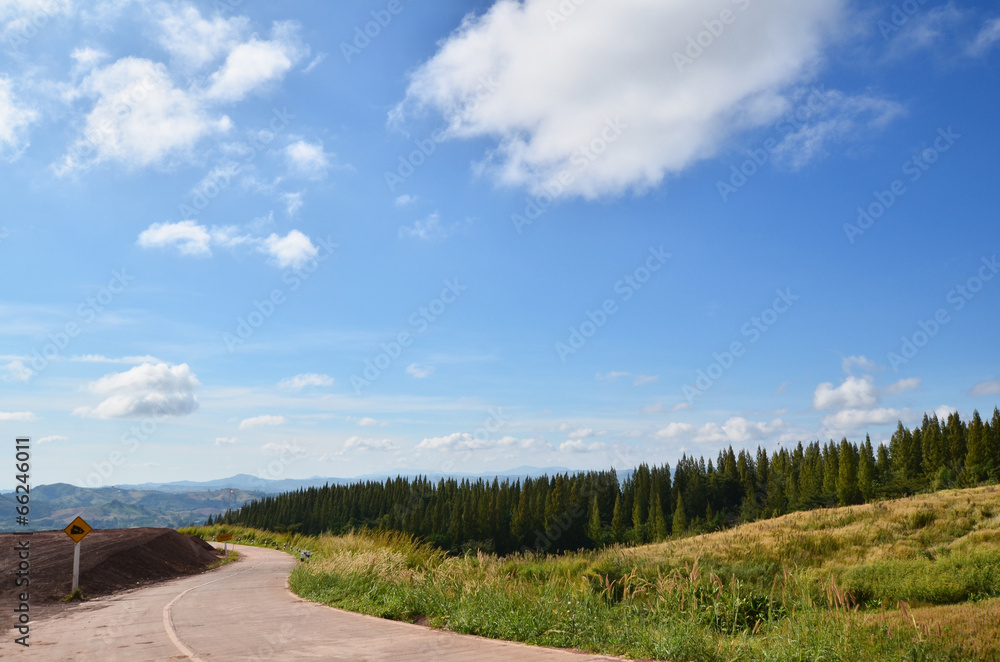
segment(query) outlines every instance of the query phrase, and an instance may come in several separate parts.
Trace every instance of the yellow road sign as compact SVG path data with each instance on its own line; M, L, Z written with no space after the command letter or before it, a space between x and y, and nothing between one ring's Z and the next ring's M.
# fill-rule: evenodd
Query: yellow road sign
M63 530L75 543L79 543L87 534L92 531L92 527L88 524L79 516Z
M228 541L232 539L232 534L219 534L216 538L217 541L222 542Z

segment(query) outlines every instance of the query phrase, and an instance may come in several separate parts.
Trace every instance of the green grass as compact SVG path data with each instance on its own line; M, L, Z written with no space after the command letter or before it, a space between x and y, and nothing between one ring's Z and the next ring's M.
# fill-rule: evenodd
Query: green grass
M475 555L454 557L402 535L382 531L308 538L228 528L235 535L270 543L291 541L314 552L312 563L298 565L289 579L293 591L302 597L352 611L488 637L646 659L715 661L1000 660L1000 516L1000 487L952 491L865 506L798 513L725 531L634 548L619 547L547 557ZM215 527L200 532L207 535L223 530Z

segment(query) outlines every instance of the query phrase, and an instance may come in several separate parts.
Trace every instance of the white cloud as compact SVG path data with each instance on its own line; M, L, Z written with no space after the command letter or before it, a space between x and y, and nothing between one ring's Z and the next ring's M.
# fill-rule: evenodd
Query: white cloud
M149 355L137 356L128 356L117 358L112 358L97 354L90 354L88 355L81 355L69 357L71 362L94 363L112 363L129 364L152 363L161 363L161 361L155 357Z
M693 431L694 427L690 424L673 422L656 432L656 437L663 439L668 439L683 435L686 435Z
M988 52L1000 39L1000 16L987 22L984 26L968 49L968 53L973 56L981 56Z
M0 157L10 162L15 161L29 145L27 129L37 118L37 113L33 110L17 103L14 97L10 80L0 74Z
M293 22L275 23L272 33L272 39L265 41L254 38L247 42L239 44L230 51L222 67L211 76L210 85L205 94L207 99L232 102L241 100L250 93L282 78L295 63L309 52L300 44L296 34L297 28Z
M30 422L36 420L36 417L34 413L25 411L19 412L4 412L0 411L0 422Z
M384 452L399 450L399 445L390 439L367 439L356 436L352 436L344 442L344 450L373 451L379 451Z
M452 434L440 437L425 438L416 447L417 450L481 450L493 448L497 443L487 438L480 439L469 433L452 433Z
M814 393L813 404L816 410L837 409L863 409L870 408L879 403L883 395L893 395L916 389L922 384L921 379L917 378L902 379L884 388L879 388L875 386L873 378L869 375L858 377L850 375L837 388L828 382L820 384Z
M446 117L449 137L500 137L486 162L503 184L526 186L536 192L563 172L574 175L562 192L589 198L657 185L662 179L714 154L732 131L771 124L789 105L784 91L813 73L831 36L846 23L845 0L812 3L795 0L756 0L746 12L730 0L652 3L638 0L586 4L561 23L549 22L559 9L556 0L498 0L483 16L469 17L412 76L405 99L390 116L400 122L410 108L431 107ZM675 58L724 8L733 11L736 20L692 63L677 69ZM606 149L592 160L589 146L602 141Z
M88 47L74 49L71 53L71 58L75 61L74 72L90 72L95 66L109 57L108 53L102 50Z
M832 435L846 434L869 425L875 425L890 424L907 417L908 411L888 408L863 409L859 408L853 408L844 410L828 415L823 418L822 424L827 434Z
M840 386L835 387L829 382L821 383L814 392L813 404L816 409L820 410L844 407L851 408L868 407L875 404L879 401L879 393L871 376L858 377L848 376Z
M189 220L175 223L155 223L138 235L137 244L145 248L174 248L183 255L200 256L210 256L212 245L230 248L246 245L255 247L258 252L268 255L271 263L280 268L298 268L318 255L318 250L309 237L298 230L290 230L283 238L275 232L264 238L254 236L235 226L214 226L210 228Z
M279 268L299 268L309 260L318 254L318 250L307 236L297 230L291 230L284 238L276 234L272 234L263 241L262 251L271 256Z
M180 416L190 414L199 407L194 391L200 384L195 375L187 364L171 365L164 363L143 363L124 372L108 374L86 386L91 393L107 397L94 408L80 407L74 410L74 414L91 418L106 419L148 416Z
M88 115L81 136L54 167L57 175L65 175L106 162L118 162L133 168L161 165L172 159L188 158L192 149L203 137L230 130L231 121L226 115L212 119L196 98L184 90L176 88L165 65L134 57L125 57L104 68L94 70L82 81L78 92L95 100L93 108Z
M692 403L686 402L682 402L675 405L672 409L672 411L683 411L692 409L693 406Z
M423 379L432 375L435 370L433 366L422 365L414 363L406 367L406 373L417 379Z
M938 44L964 17L963 12L956 7L952 1L939 6L927 9L909 18L909 19L892 38L888 52L888 58L902 58L920 50L936 48Z
M1000 378L997 379L980 382L973 386L970 391L970 395L975 396L1000 395Z
M658 381L659 377L658 375L649 376L645 375L636 375L633 384L635 386L640 386Z
M257 427L268 426L270 427L284 425L288 420L283 416L277 415L262 415L245 419L240 422L239 427L242 430Z
M400 207L405 206L412 204L416 202L418 198L415 196L407 194L398 196L395 200L395 205Z
M293 175L307 179L318 180L324 177L331 164L329 157L324 151L322 143L310 143L304 140L300 140L286 146L284 152L289 169Z
M68 437L60 435L51 435L42 438L37 441L38 444L41 444L55 442L62 442L70 440Z
M217 437L215 440L215 446L222 446L233 445L237 443L237 437Z
M378 421L376 419L369 417L362 417L358 422L359 426L367 427L374 426L378 425Z
M788 425L779 418L766 422L751 421L741 417L732 417L721 426L714 423L708 423L699 428L694 438L695 441L700 442L735 444L743 444L754 441L783 440L788 439Z
M325 374L305 373L281 380L277 385L281 388L298 391L310 386L321 386L323 387L330 386L334 383L334 379L330 376Z
M34 374L32 370L23 364L22 360L14 360L1 367L3 380L9 382L28 382Z
M175 247L181 254L196 256L211 256L210 245L212 238L206 228L191 220L174 223L155 223L151 225L139 235L137 243L144 248L154 248Z
M73 0L1 0L0 8L0 35L12 45L16 46L37 34L37 24L54 20L63 15L71 13L73 8Z
M559 445L559 451L564 452L582 453L597 452L606 448L606 444L599 442L587 443L581 440L568 440Z
M156 40L173 58L183 66L195 71L214 61L237 46L249 28L249 20L245 17L236 16L227 19L219 16L209 19L203 18L199 10L190 4L177 5L159 5L160 17L158 21L159 33Z

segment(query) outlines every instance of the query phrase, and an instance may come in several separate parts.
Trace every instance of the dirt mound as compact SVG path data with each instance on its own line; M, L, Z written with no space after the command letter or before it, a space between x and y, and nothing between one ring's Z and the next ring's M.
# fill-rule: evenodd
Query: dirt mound
M203 540L163 528L93 530L81 543L80 586L84 597L94 597L167 579L200 572L220 557L215 549ZM30 581L28 587L33 618L71 593L74 544L62 530L30 533L0 533L0 585L6 587L0 598L0 626L7 625L7 615L12 612L13 591L18 569L20 543L27 541L29 545Z

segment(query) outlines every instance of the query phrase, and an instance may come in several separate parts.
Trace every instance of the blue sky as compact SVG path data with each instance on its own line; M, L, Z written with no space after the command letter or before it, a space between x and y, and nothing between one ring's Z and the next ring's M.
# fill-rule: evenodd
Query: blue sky
M605 469L738 449L836 438L887 440L899 419L912 426L927 412L990 412L1000 399L997 157L1000 12L989 2L805 3L783 0L574 1L284 3L15 0L0 3L0 227L0 429L5 436L30 435L34 441L32 482L88 485L216 478L242 472L277 478L408 470L486 472L526 465Z

